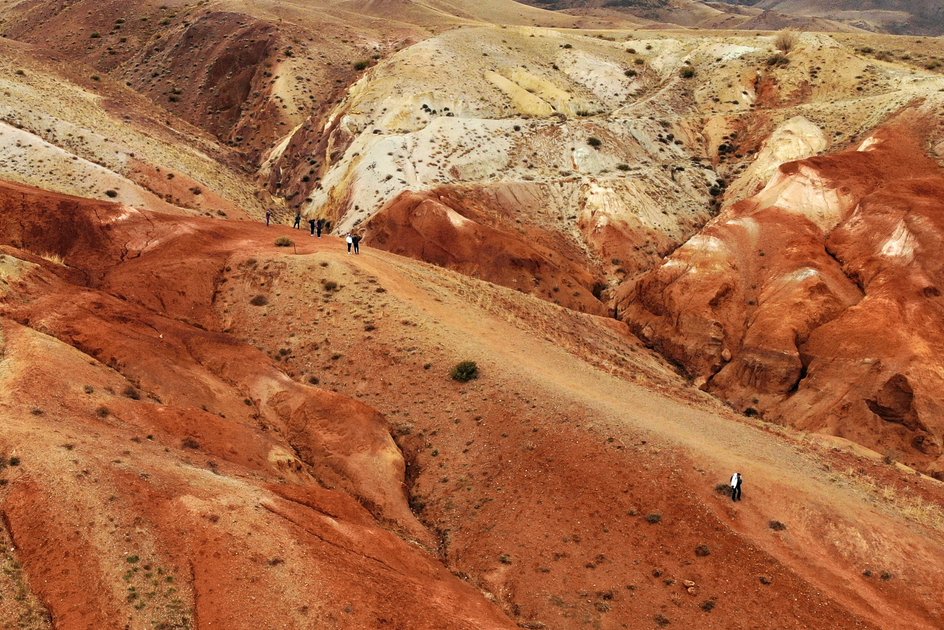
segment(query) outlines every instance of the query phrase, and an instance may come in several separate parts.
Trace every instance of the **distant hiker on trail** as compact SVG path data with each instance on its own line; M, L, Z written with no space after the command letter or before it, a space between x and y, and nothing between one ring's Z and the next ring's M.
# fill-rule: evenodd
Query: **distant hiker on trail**
M323 219L318 219L316 223L316 227L317 237L319 238L321 237L323 228L324 228L325 222Z
M296 214L295 214L293 227L296 229L300 229L301 217L301 212L296 210Z
M351 238L352 238L353 249L355 254L359 254L359 244L363 237L357 234L353 234Z
M742 476L739 472L735 472L732 476L730 484L732 489L732 501L740 501L741 499Z
M317 221L313 218L312 218L308 220L310 228L310 232L311 236L314 236L316 229L316 225Z
M269 208L268 210L267 208L265 218L266 216L266 225L269 227L272 216L272 212Z
M353 242L353 235L352 233L348 233L346 237L347 249L347 253L350 254L352 250Z

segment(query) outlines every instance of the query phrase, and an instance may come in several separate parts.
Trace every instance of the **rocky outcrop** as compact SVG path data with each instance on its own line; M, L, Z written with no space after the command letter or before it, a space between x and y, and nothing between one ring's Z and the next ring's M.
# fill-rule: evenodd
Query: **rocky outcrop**
M560 234L502 216L502 191L487 192L444 188L430 193L403 193L376 215L366 224L366 242L373 246L435 264L511 288L536 295L576 310L604 315L606 310L597 293L605 286L591 271L594 265L576 243Z
M944 173L925 154L916 134L904 122L882 129L854 150L784 164L761 192L727 210L656 269L622 286L617 300L625 320L651 345L684 368L701 387L718 395L742 411L808 429L846 437L934 472L942 470L944 384L940 371L944 337L939 323L944 312L940 297L942 264L934 258L944 236L941 213L944 196Z

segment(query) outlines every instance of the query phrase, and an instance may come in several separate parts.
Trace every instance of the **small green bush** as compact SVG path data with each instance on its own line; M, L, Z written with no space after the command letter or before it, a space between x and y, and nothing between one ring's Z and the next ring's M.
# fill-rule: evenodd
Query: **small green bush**
M369 61L363 60L362 60L355 63L354 64L354 69L357 71L362 71L366 69L370 64Z
M681 78L685 79L689 79L695 77L696 73L695 69L690 66L686 66L681 69L679 74Z
M594 148L598 148L602 145L602 141L598 138L592 136L587 139L588 145Z
M646 518L647 522L651 524L657 524L661 522L662 518L661 514L655 513L650 513Z
M454 366L451 372L452 379L461 382L467 382L478 378L479 372L477 364L472 361L462 361Z

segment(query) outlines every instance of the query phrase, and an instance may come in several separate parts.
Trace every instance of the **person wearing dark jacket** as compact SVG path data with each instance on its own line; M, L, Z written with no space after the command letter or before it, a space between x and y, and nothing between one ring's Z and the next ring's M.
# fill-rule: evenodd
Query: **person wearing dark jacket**
M325 221L324 220L319 218L316 223L316 231L317 237L321 238L322 232L322 231L325 225Z
M266 212L265 217L266 221L266 225L269 226L272 217L272 213L271 209L267 209Z
M308 220L310 228L310 235L313 236L315 235L316 227L316 219L312 218Z
M359 244L363 237L357 234L352 234L352 241L354 254L359 254Z
M742 485L742 477L739 472L735 472L732 476L730 484L732 489L732 501L741 501Z
M296 211L296 212L293 225L294 229L300 229L301 217L301 213L300 211Z

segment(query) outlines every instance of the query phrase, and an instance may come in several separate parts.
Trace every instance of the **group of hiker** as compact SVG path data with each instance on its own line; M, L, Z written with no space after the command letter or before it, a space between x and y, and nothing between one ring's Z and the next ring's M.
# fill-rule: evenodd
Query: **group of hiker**
M323 232L330 233L331 229L331 222L322 218L309 218L308 221L311 236L321 238ZM345 235L348 253L360 254L359 246L364 237L360 234L352 231ZM300 211L296 211L294 216L293 229L301 229L302 215ZM265 214L266 226L271 225L274 216L272 209L267 209Z

